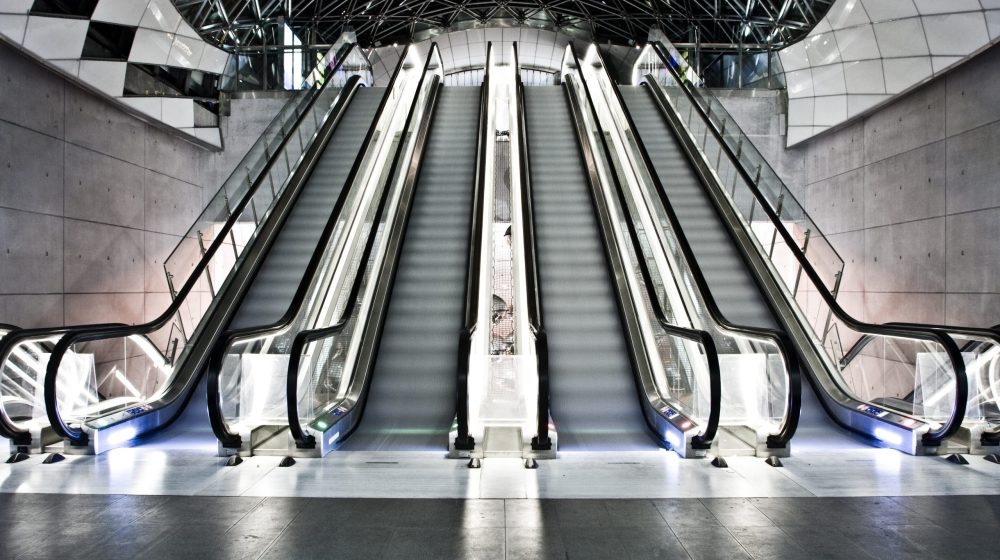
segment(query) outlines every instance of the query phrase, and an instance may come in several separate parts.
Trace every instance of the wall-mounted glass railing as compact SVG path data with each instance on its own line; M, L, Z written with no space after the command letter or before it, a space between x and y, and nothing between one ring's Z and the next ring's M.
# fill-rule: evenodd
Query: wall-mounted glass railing
M430 106L441 74L440 58L435 44L423 65L414 46L402 57L364 144L365 148L356 159L289 308L281 318L272 324L227 332L213 350L209 368L209 407L211 421L224 453L320 455L332 449L338 440L323 435L335 422L329 421L317 428L318 418L344 400L367 370L357 364L372 363L370 342L378 337L366 337L374 294L391 240L398 239L400 224L393 221L403 203L408 205L400 165L415 155L418 127L426 131ZM291 427L291 437L274 437ZM315 446L317 431L322 445ZM301 426L308 426L311 433L307 435Z
M94 325L17 331L0 341L0 363L2 378L16 378L34 387L38 394L30 416L10 414L0 406L0 431L19 447L40 446L51 440L50 431L74 445L98 452L124 444L150 428L171 420L191 388L204 356L190 350L218 302L216 297L247 256L247 249L279 200L312 139L343 103L343 93L372 80L365 56L351 43L342 43L324 59L308 88L288 100L165 261L166 288L172 300L163 313L152 321L138 325ZM174 407L169 414L149 414L169 405Z
M665 189L642 142L622 94L607 72L607 65L599 49L592 45L584 60L585 75L595 98L601 98L607 110L606 134L617 136L625 159L620 163L631 167L636 178L627 203L638 227L646 228L646 244L653 254L662 253L666 271L672 274L676 289L663 292L670 302L674 323L710 332L719 354L722 394L720 423L736 439L726 444L726 453L741 453L744 445L762 456L788 454L788 443L797 427L800 398L799 364L791 341L784 333L768 329L735 324L726 317L718 306L679 220L667 198ZM692 380L678 380L672 383L692 386Z
M592 82L597 79L578 58L571 44L563 60L562 80L567 88L592 192L610 262L613 269L640 391L647 399L641 403L647 420L661 439L684 457L703 456L713 443L720 418L721 388L718 352L713 338L707 331L695 328L686 316L678 296L678 286L669 266L648 213L643 214L639 200L640 179L629 164L628 147L616 128L607 100Z
M781 314L822 389L821 397L831 400L831 411L839 423L875 437L887 445L912 453L935 451L961 430L968 402L968 380L964 361L954 340L941 328L925 325L876 325L855 320L836 301L843 275L843 260L758 150L712 94L681 77L687 68L662 45L655 43L645 48L632 73L652 87L651 93L709 185L709 192L745 249L757 257L768 272L759 275L763 283L771 282L772 300L787 306ZM877 339L856 359L844 362L846 346L867 335Z

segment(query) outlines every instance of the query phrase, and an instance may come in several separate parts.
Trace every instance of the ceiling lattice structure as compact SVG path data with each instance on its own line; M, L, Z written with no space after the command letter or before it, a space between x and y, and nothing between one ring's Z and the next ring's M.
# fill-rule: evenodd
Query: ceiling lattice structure
M428 38L443 30L455 30L481 26L514 25L544 28L584 38L621 43L645 40L650 28L659 26L674 42L707 44L780 48L805 36L827 12L834 0L509 0L494 1L465 0L173 0L183 17L208 40L221 45L258 45L264 42L273 44L266 30L286 21L306 44L332 43L344 28L352 28L363 46Z

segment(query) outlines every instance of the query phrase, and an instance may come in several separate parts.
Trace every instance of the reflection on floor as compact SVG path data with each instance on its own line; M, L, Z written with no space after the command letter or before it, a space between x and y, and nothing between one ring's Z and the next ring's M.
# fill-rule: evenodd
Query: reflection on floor
M0 557L17 559L216 558L275 559L300 558L496 558L822 558L851 560L885 558L996 558L995 534L1000 521L1000 498L993 496L838 498L736 498L601 500L439 500L274 498L238 497L5 494L0 495Z
M0 464L0 493L37 492L41 493L396 498L680 498L1000 494L1000 466L972 455L967 466L950 463L941 457L911 457L892 450L871 448L851 451L800 452L785 460L782 468L769 467L760 457L730 457L726 469L713 468L707 460L684 460L667 451L619 453L560 453L560 459L540 462L538 470L526 470L519 459L487 458L480 469L468 469L463 461L445 459L441 452L336 452L323 459L300 459L293 467L279 468L277 457L253 457L236 467L228 467L209 450L191 451L138 447L115 450L100 456L69 456L60 463L42 464L42 455L17 464Z

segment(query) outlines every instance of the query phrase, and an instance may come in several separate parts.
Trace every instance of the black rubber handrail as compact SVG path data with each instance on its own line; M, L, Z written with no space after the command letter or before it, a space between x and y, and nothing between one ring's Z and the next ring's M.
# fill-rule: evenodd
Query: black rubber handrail
M785 448L797 429L801 410L801 369L797 354L793 351L794 345L786 333L778 330L734 323L728 319L719 306L679 220L644 143L640 141L638 130L620 90L612 84L612 90L629 127L635 135L637 149L663 209L700 295L711 320L724 331L748 337L766 340L776 347L784 363L788 384L786 399L786 413L776 433L767 435L767 448ZM608 67L599 48L594 47L605 73Z
M475 194L473 198L472 219L470 226L465 288L465 311L463 327L460 333L457 357L457 380L455 397L456 419L456 437L453 445L456 450L471 451L475 446L474 437L470 434L469 419L469 395L468 384L472 336L477 327L479 300L480 268L483 220L482 212L486 187L486 166L489 87L492 42L487 42L486 63L483 81L481 87L481 100L479 124L479 139L477 149Z
M83 327L69 330L56 345L48 363L44 384L46 412L52 428L56 434L76 445L87 444L87 435L82 429L69 426L63 419L58 409L58 400L56 394L56 382L61 361L66 352L73 344L136 335L147 335L165 326L177 312L185 299L197 285L201 276L214 256L221 248L229 233L252 200L253 196L264 183L264 179L292 136L292 131L296 130L323 92L333 81L328 79L319 89L306 108L296 119L295 124L283 138L244 197L233 207L225 223L167 309L152 321L138 325L118 327L112 326ZM349 78L343 89L336 107L329 112L334 117L327 120L317 132L317 136L326 127L335 126L343 112L346 102L358 86L359 79L356 75ZM348 50L330 73L334 73L347 58ZM155 409L139 413L141 414L153 413ZM294 194L292 190L284 194Z
M710 117L696 100L694 88L678 74L663 51L663 45L655 41L652 48L686 96L729 159L735 163L735 168L787 246L834 315L848 327L862 333L883 336L924 340L941 344L946 351L956 374L956 401L951 417L936 430L929 431L923 435L923 444L929 447L939 446L944 440L954 435L960 428L965 415L968 396L968 386L964 362L957 345L951 337L946 334L947 327L941 326L910 324L906 326L895 326L872 324L855 319L842 308L798 245L791 233L785 228L777 214L758 187L754 179L713 124ZM669 104L663 106L664 100L653 94L665 116L669 111ZM651 91L664 95L659 87L652 87Z
M534 197L530 179L529 146L524 105L524 87L520 74L520 67L517 42L513 42L514 69L516 84L516 124L519 128L518 134L520 163L519 168L523 235L525 252L525 272L528 309L528 320L534 336L537 361L538 392L537 401L537 431L531 442L532 450L543 451L551 450L552 444L549 434L550 398L549 356L547 334L544 328L541 285L538 277L536 227L533 209Z
M378 125L392 95L395 84L406 60L405 52L399 60L369 128L357 155L304 271L300 282L287 309L280 318L270 324L230 330L223 333L212 347L206 371L207 381L207 395L210 424L221 445L226 448L240 448L243 439L229 430L222 408L222 399L220 379L227 350L235 342L242 338L261 337L285 328L294 319L308 292L309 285L320 265L325 252L363 165L366 159L366 153L378 129ZM316 156L299 178L304 184L309 178L320 157L327 147L331 134L321 144L316 146ZM255 278L259 269L254 271L250 284Z
M298 406L298 374L303 351L307 344L336 335L344 329L352 317L359 300L370 258L380 232L378 227L371 227L360 261L360 266L354 277L347 301L338 321L327 327L300 331L294 338L291 346L289 363L286 373L286 400L289 431L298 449L315 448L315 437L305 432L301 423ZM418 130L411 159L422 163L424 149L432 118L429 110L435 105L440 77L433 73L429 87L431 92L425 101L423 112L427 116ZM387 184L384 188L374 218L376 225L383 212L392 190L391 185L397 173L405 148L405 142L399 142L386 177ZM438 48L437 43L432 43L402 130L406 132L410 128L433 56ZM416 184L420 168L420 163L409 169L402 189L406 191L408 184ZM403 251L397 251L390 270L395 270ZM410 210L405 208L406 217L401 231L395 233L404 236ZM334 408L328 404L323 410Z
M702 346L709 368L709 400L710 410L703 432L692 437L692 447L696 449L709 449L717 433L721 417L721 369L715 341L707 331L681 327L668 322L658 297L648 264L643 254L634 222L628 218L629 212L624 188L617 173L612 168L609 174L622 210L626 217L624 221L637 258L644 287L658 324L667 334L695 342ZM601 183L595 156L591 149L588 138L589 134L583 118L583 108L578 105L575 95L569 95L580 143L588 170L588 180L597 206ZM581 64L572 45L570 49L590 111L590 115L600 133L601 128L595 104L584 79ZM613 166L614 156L604 134L598 134L608 165ZM572 85L573 76L566 76L566 80ZM614 243L614 239L606 239L604 243ZM626 294L620 294L625 299Z

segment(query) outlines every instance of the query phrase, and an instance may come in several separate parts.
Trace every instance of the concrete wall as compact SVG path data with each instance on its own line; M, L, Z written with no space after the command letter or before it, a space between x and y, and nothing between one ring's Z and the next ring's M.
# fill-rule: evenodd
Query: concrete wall
M211 153L128 115L107 102L75 86L6 45L0 46L0 155L0 321L26 327L115 321L135 323L158 314L168 302L161 264L166 257L279 106L283 100L238 101L233 104L233 117L222 122L229 146L223 153Z
M913 321L985 326L1000 323L1000 153L1000 47L993 47L951 72L933 80L862 119L817 137L794 150L774 152L775 138L757 138L759 147L772 161L847 263L841 301L855 316L872 322ZM755 127L763 123L769 104L744 100L725 103L740 121ZM803 175L796 175L796 162L803 163Z

